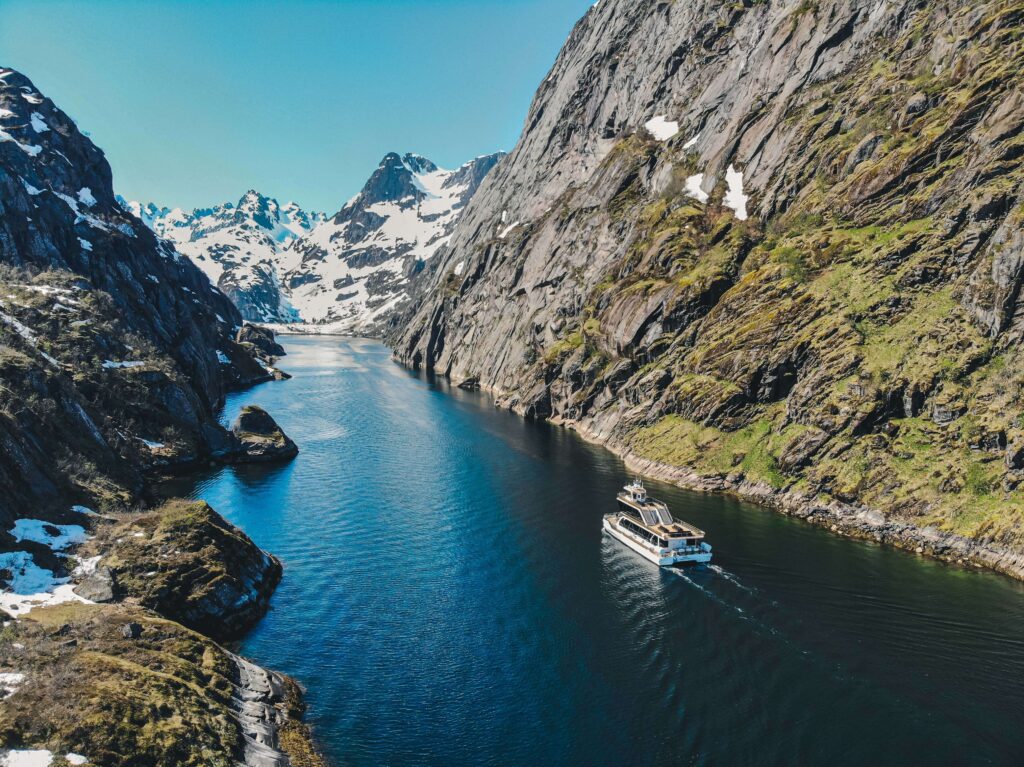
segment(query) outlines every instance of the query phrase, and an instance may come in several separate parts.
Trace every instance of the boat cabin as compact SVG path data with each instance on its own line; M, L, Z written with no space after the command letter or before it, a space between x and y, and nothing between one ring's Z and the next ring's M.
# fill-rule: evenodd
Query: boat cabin
M674 519L666 504L650 497L640 480L637 479L624 487L617 496L619 508L626 516L619 521L620 527L660 548L684 549L699 548L705 536L703 531L691 525L681 523Z

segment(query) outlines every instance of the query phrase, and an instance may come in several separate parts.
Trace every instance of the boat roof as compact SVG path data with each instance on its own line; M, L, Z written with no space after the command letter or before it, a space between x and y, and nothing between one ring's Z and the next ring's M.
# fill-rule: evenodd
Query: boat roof
M682 522L673 518L666 504L653 498L647 497L642 500L635 499L627 492L623 491L618 494L617 499L636 509L641 514L641 520L633 520L650 531L660 535L675 536L684 535L690 537L705 537L705 532L688 523Z

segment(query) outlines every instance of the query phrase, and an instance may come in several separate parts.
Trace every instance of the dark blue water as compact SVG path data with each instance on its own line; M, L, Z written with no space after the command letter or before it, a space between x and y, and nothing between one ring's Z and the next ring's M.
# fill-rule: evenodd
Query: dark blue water
M356 765L900 765L1024 764L1024 588L993 574L964 571L873 545L849 540L740 502L648 483L682 517L706 529L717 554L714 568L662 571L601 534L601 520L626 476L618 458L562 429L526 422L493 406L486 396L428 383L393 364L386 349L371 342L315 338L286 340L289 382L268 384L231 399L226 418L247 402L267 407L303 449L297 461L284 467L228 468L201 478L191 489L285 562L285 577L268 615L242 645L245 655L295 676L308 688L309 720L328 755L339 764Z

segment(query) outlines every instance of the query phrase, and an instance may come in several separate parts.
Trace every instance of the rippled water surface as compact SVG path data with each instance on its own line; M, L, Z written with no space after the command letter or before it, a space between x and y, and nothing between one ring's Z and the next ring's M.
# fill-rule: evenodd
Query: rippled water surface
M717 556L713 568L662 571L601 534L601 523L626 475L619 459L569 432L495 410L486 396L427 382L391 363L388 351L376 343L323 337L286 339L285 367L296 377L237 395L226 405L226 418L249 402L268 408L303 450L287 467L223 468L182 489L206 500L285 563L285 577L267 617L242 644L247 656L297 677L308 689L309 719L326 752L340 765L785 765L1024 764L1024 591L1018 583L990 574L967 572L866 543L850 541L737 501L647 483L681 517L707 530Z

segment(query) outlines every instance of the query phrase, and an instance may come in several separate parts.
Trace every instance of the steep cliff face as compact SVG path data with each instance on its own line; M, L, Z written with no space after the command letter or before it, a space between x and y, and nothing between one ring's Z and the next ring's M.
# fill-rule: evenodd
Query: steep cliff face
M296 684L233 655L168 618L177 619L219 638L236 636L260 618L281 575L281 564L202 503L172 503L152 512L124 512L146 498L144 476L153 467L205 459L242 460L253 446L219 426L215 413L227 390L273 377L259 360L273 361L273 335L242 328L238 312L199 270L115 202L107 161L71 121L19 73L0 68L0 548L0 612L4 626L0 650L0 763L147 765L322 765L300 720L301 698Z
M814 2L673 3L602 0L579 22L536 97L517 148L483 181L443 256L429 264L413 311L393 320L390 338L400 360L460 379L477 378L519 413L570 423L650 469L699 486L759 494L836 525L859 513L862 532L1024 574L1022 387L1024 372L1018 348L1024 328L1024 207L1022 53L1024 6L1011 2L921 4L888 0L818 0Z
M65 512L69 503L122 503L138 497L141 486L140 472L155 462L171 462L202 456L221 447L227 436L213 415L228 390L271 377L254 356L231 339L241 320L236 308L188 260L162 242L115 201L109 166L103 155L51 101L40 94L27 78L9 69L0 69L0 337L0 375L7 393L0 414L0 522L11 522L16 514L32 507L36 514Z

